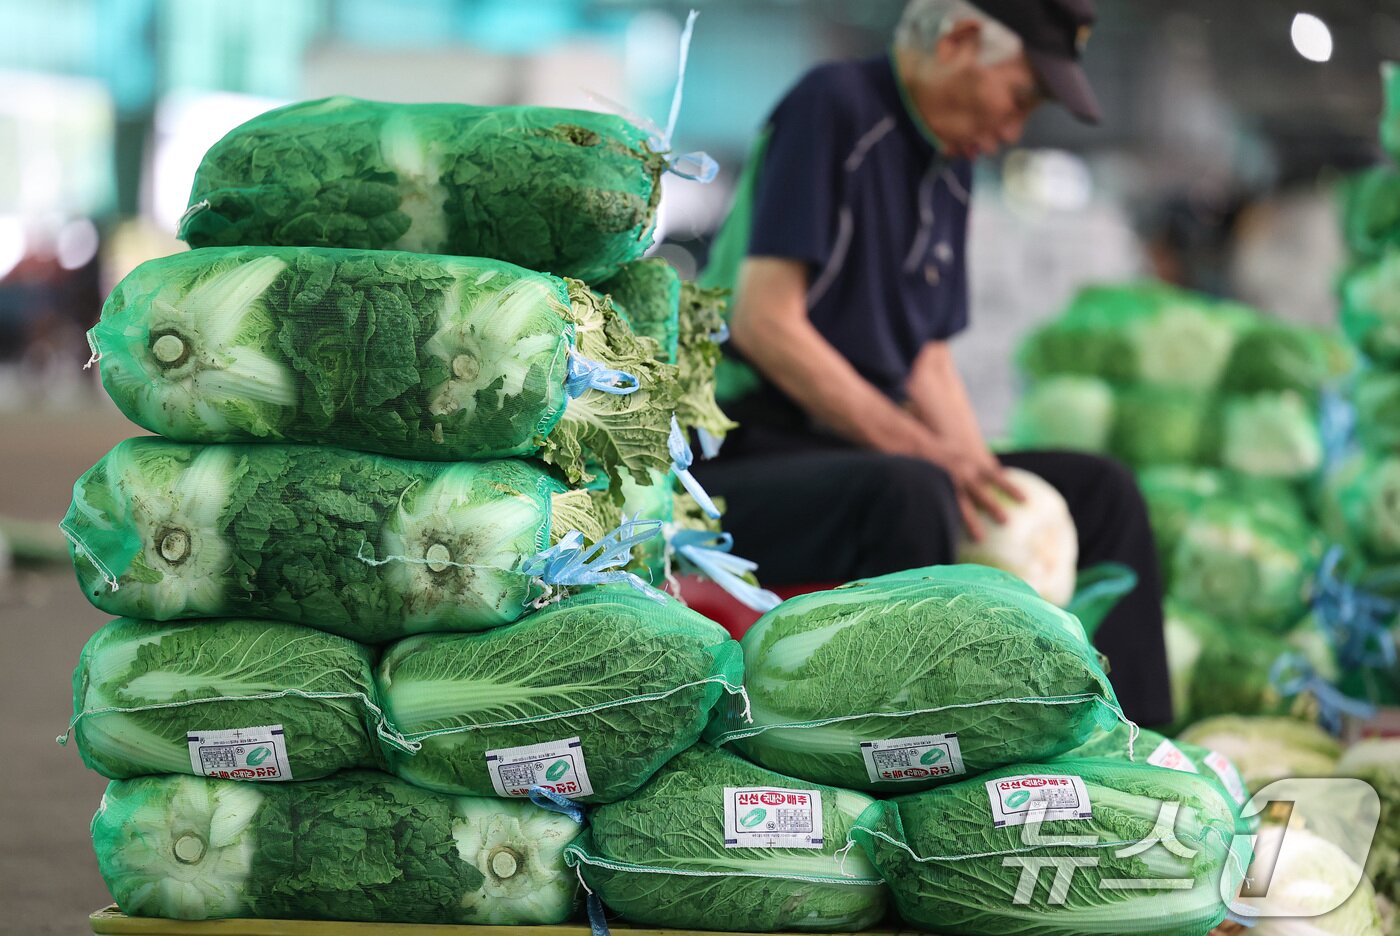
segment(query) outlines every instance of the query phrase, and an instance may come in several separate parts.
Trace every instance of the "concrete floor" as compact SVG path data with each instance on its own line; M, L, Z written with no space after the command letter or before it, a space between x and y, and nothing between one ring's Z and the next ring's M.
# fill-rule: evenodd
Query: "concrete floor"
M0 934L79 934L89 932L86 914L110 902L88 841L88 824L105 786L105 780L83 766L76 750L53 743L71 716L71 675L84 642L106 619L81 594L67 565L43 570L17 570L0 590ZM118 441L139 432L103 401L94 399L89 407L58 412L0 413L0 515L57 523L68 506L73 480Z

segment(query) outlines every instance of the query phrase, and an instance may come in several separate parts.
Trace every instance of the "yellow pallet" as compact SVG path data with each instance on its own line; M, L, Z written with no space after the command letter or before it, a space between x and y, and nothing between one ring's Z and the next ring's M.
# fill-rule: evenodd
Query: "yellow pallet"
M591 936L591 929L586 923L549 926L516 926L378 923L260 919L240 919L197 921L184 921L126 916L113 905L90 914L91 930L100 936L244 936ZM684 931L638 927L617 922L608 924L612 932L629 936L752 936L752 934L736 934L688 930ZM865 931L860 936L918 936L912 931L886 929ZM810 934L774 934L774 936L810 936Z
M253 919L182 921L127 916L113 905L90 914L91 930L100 936L248 936L592 936L588 925L520 926L379 923ZM608 924L612 932L629 936L749 936L753 935L690 930L673 930L638 927L618 922ZM883 929L863 931L859 936L926 936L914 930ZM1235 936L1244 930L1236 924L1227 922L1212 932L1211 936ZM773 936L811 936L807 934L769 934Z

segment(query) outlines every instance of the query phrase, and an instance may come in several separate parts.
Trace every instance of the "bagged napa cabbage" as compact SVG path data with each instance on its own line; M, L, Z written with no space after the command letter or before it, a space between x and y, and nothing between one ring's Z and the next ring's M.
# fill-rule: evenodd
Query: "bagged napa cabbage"
M1375 167L1343 178L1339 186L1339 204L1344 238L1349 251L1354 257L1364 260L1374 259L1392 245L1400 245L1400 173L1389 167Z
M876 803L856 823L852 835L886 880L901 918L911 926L958 936L1076 936L1144 934L1159 936L1202 936L1225 919L1228 908L1221 894L1236 894L1250 860L1249 838L1234 836L1240 822L1238 810L1215 783L1199 775L1147 765L1083 760L1006 767L947 787Z
M1344 331L1362 353L1374 363L1392 368L1400 364L1400 247L1390 247L1377 259L1352 271L1342 280L1341 289L1342 296L1341 323Z
M585 591L548 606L513 625L480 634L414 636L387 649L376 672L379 696L389 723L417 752L394 751L390 766L397 775L424 788L450 793L523 797L537 783L573 799L609 803L634 791L671 757L698 740L719 697L726 692L742 696L742 651L723 628L671 599L658 600L618 584Z
M1110 454L1135 467L1143 468L1155 465L1189 464L1214 461L1218 442L1217 409L1214 396L1199 392L1144 384L1122 388L1117 392L1114 423L1110 439Z
M1400 901L1400 739L1366 739L1354 744L1343 753L1335 769L1336 776L1360 779L1370 784L1378 793L1381 812L1379 825L1366 864L1366 870L1377 891L1393 902Z
M569 919L578 885L561 854L581 828L576 821L528 802L448 796L425 791L381 773L355 770L322 780L273 785L255 785L180 776L147 777L111 783L91 826L99 869L118 907L129 916L198 920L227 918L304 919L374 922L490 924L559 924Z
M240 247L192 251L146 262L117 284L90 336L107 392L130 419L150 431L185 442L287 441L329 444L401 457L448 461L534 455L560 467L572 483L586 478L589 463L610 471L619 463L637 471L667 466L666 440L676 392L676 369L655 360L652 346L637 339L606 302L601 302L582 284L486 259L307 248ZM607 392L636 383L634 393Z
M1276 780L1301 777L1323 777L1332 775L1343 752L1339 743L1314 724L1293 718L1230 716L1208 718L1194 724L1180 734L1180 739L1219 752L1236 765L1249 790L1256 792Z
M1123 718L1112 688L1078 619L1038 597L1028 585L1005 572L966 564L910 570L790 599L760 618L741 640L753 723L745 723L734 710L713 725L712 738L718 744L732 744L753 762L795 777L854 789L903 792L922 789L1011 763L1052 757L1083 742L1096 730L1109 730Z
M1400 451L1400 372L1390 370L1368 369L1358 375L1351 396L1355 409L1356 434L1361 444L1374 450Z
M750 932L807 931L855 932L877 924L884 916L887 894L879 875L859 851L841 852L853 824L873 800L861 794L786 777L701 743L677 756L630 798L591 811L589 831L566 849L565 857L606 906L631 923L656 927ZM764 836L781 821L799 833L789 838ZM773 798L803 797L794 806L764 804L764 790ZM761 805L740 805L741 798Z
M1386 936L1388 929L1383 924L1374 889L1357 863L1341 848L1329 840L1295 825L1269 825L1261 829L1255 846L1256 862L1267 859L1269 874L1260 914L1249 931L1254 936Z
M1381 143L1386 152L1392 159L1400 160L1400 65L1391 61L1381 63L1381 75L1384 93L1384 110L1381 118L1379 132Z
M1290 708L1273 683L1271 670L1276 661L1294 648L1280 636L1248 627L1228 626L1215 617L1185 605L1176 599L1166 603L1165 636L1176 724L1181 725L1212 716L1234 714L1282 714Z
M1053 762L1099 759L1142 764L1200 775L1219 784L1232 802L1241 807L1249 801L1249 793L1238 770L1224 755L1180 739L1174 740L1154 731L1124 724L1111 732L1093 736L1083 744L1056 758Z
M1112 386L1097 377L1058 375L1039 380L1020 399L1013 414L1011 437L1018 448L1066 449L1100 453L1108 452L1113 427L1115 402Z
M1354 363L1342 336L1337 333L1276 320L1262 320L1237 340L1221 383L1222 392L1239 395L1270 393L1293 393L1313 402L1329 382L1346 375Z
M704 287L686 280L682 283L679 321L679 337L677 357L679 389L676 416L681 426L699 431L705 457L712 457L725 436L738 425L727 417L717 402L718 369L723 358L721 344L729 336L724 317L729 295L728 290Z
M1016 501L1007 496L1000 497L1007 520L996 523L983 511L984 535L980 542L966 538L959 544L958 561L1001 569L1021 579L1045 600L1064 608L1074 596L1078 558L1078 535L1067 504L1060 492L1039 476L1021 469L1007 468L1004 475L1024 494L1024 501Z
M148 437L125 440L80 478L62 528L71 541L79 581L91 603L108 613L159 620L200 617L256 617L301 623L367 643L382 643L421 631L484 629L517 620L542 593L538 580L523 569L528 561L575 529L596 541L620 518L604 496L568 490L534 464L519 460L444 463L406 461L330 448L274 445L189 445Z
M634 261L625 265L613 276L596 284L597 291L607 294L614 306L637 335L652 339L661 347L661 360L676 364L680 332L681 278L672 265L664 259L654 257Z
M343 769L383 765L378 735L381 720L375 703L370 651L344 638L287 623L236 619L168 624L119 618L103 627L87 642L73 677L74 717L71 729L86 766L112 779L169 773L217 776L248 780L304 780L322 777ZM262 746L241 758L228 753L227 744L239 742L236 731L253 732Z
M1321 550L1315 529L1297 519L1291 511L1257 499L1237 502L1222 500L1206 504L1183 528L1173 556L1172 579L1173 596L1235 626L1256 627L1283 634L1295 626L1305 613Z
M1335 541L1351 546L1356 552L1370 560L1391 563L1400 558L1400 453L1358 452L1347 459L1328 477L1324 485L1321 511L1324 528Z
M529 268L592 280L605 278L650 246L666 158L652 151L645 133L619 116L586 111L535 107L482 107L459 104L380 103L342 96L289 105L263 114L232 130L206 153L196 175L179 236L194 247L243 245L314 246L494 257Z
M1224 398L1219 408L1220 428L1219 459L1222 466L1249 476L1290 481L1304 481L1316 474L1323 464L1324 452L1321 432L1316 409L1294 390Z

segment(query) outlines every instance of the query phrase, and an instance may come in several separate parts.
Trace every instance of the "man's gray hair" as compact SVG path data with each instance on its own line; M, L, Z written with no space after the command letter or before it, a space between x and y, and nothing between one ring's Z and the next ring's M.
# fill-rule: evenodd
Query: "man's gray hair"
M958 22L973 20L982 25L980 62L985 65L994 65L1012 58L1022 52L1022 42L1014 32L966 0L910 0L895 31L895 45L923 52L934 50L937 44Z

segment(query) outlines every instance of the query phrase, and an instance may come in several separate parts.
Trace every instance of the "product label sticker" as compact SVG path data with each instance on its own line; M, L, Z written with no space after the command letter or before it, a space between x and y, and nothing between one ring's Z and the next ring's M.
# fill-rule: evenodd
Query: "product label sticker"
M1147 759L1148 764L1184 772L1199 773L1198 769L1170 739L1164 739Z
M287 781L294 779L288 762L285 736L282 724L234 729L186 732L193 774L200 776L234 780Z
M1230 795L1241 805L1248 801L1249 795L1242 778L1232 763L1225 756L1213 751L1204 758L1204 762L1218 777Z
M965 774L958 738L955 733L861 742L860 746L870 781L875 782L911 782Z
M726 848L819 848L823 847L822 804L820 791L765 787L742 788L724 787L724 844Z
M986 788L989 796L995 828L1023 825L1030 820L1049 821L1092 818L1092 810L1087 789L1081 777L1070 775L1022 775L987 781Z
M527 797L533 787L537 786L568 798L579 798L593 793L580 739L573 737L550 742L487 751L485 756L488 771L497 794L503 797Z

